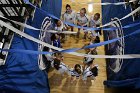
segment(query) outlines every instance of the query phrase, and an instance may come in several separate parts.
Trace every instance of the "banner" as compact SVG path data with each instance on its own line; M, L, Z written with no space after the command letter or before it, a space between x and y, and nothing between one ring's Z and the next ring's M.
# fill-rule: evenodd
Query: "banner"
M6 93L50 93L50 88L49 86L48 77L46 72L39 69L38 62L38 55L31 55L19 52L10 52L6 61L5 65L1 66L0 67L0 91ZM15 35L13 41L11 45L11 49L15 49L15 50L19 49L28 50L38 51L38 44L16 34ZM46 16L41 12L36 10L33 21L27 21L27 24L35 28L41 28L41 24L42 22ZM30 29L25 28L24 32L29 35L36 38L39 38L39 35L40 31L34 31ZM55 2L57 5L57 9L55 10L56 14L55 16L60 17L59 15L62 1L61 0L54 0L57 1L59 2ZM55 1L53 0L42 0L42 4L41 9L48 8L46 1L50 2ZM56 6L52 6L50 7L54 7ZM50 12L49 10L48 12Z
M139 67L140 63L140 59L124 59L119 58L115 59L107 59L107 79L104 83L107 87L116 88L124 87L127 88L140 88L140 77L139 79L140 71ZM122 27L125 25L133 23L137 23L140 19L133 21L133 15L129 18L125 15L131 12L131 6L129 5L122 5L120 6L103 6L102 9L103 16L104 20L102 20L103 24L109 22L113 17L115 21L116 20L115 17L120 18L121 18L121 21L121 22L118 21L114 23L111 24L116 27L117 26ZM124 54L131 53L140 54L140 49L139 51L140 44L138 43L140 39L140 34L136 34L138 35L127 38L123 38L117 42L110 44L105 47L106 53L107 55L112 54ZM129 34L132 32L140 29L140 26L138 26L131 28L114 30L113 32L104 32L104 34L105 40L109 40L113 38L119 37L123 35ZM102 0L102 2L114 2L111 0ZM127 19L123 20L122 19L126 18ZM117 0L114 1L117 2ZM120 0L122 1L124 0Z

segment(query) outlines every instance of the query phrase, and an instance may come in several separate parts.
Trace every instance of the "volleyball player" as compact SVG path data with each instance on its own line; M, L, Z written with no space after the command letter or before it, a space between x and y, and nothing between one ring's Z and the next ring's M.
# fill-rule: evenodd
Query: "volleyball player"
M56 20L56 23L55 30L59 32L57 33L60 37L61 42L64 43L65 39L65 34L63 33L59 33L66 29L65 26L64 26L62 21L60 20Z
M58 31L63 31L64 26L62 21L60 20L55 20L55 30Z
M87 64L88 66L92 64L94 60L94 58L88 57L84 57L83 62L84 66L84 68ZM94 50L88 49L84 49L86 50L86 54L93 55L97 55L97 53L96 49Z
M86 9L84 8L83 7L80 11L80 13L77 13L76 17L75 21L76 20L78 26L85 27L87 27L89 22L88 16L86 14ZM79 39L80 32L80 28L78 28L77 36ZM86 38L88 33L86 32L85 31L84 38L85 40Z
M59 48L63 48L62 47L60 40L60 36L57 34L52 34L51 38L52 42L52 45Z
M42 56L43 62L45 65L46 66L45 70L48 72L51 66L51 62L52 62L54 58L52 54L48 54L44 55L44 53ZM47 52L51 52L53 51L49 48L45 46L43 49L43 51Z
M84 69L87 64L89 66L93 64L94 58L88 57L84 57L83 61L84 67ZM89 49L85 49L86 54L91 55L97 55L97 53L96 48L90 48L92 49L87 48ZM85 45L85 46L90 45L90 43L86 44Z
M69 71L70 76L71 74L71 82L72 84L77 78L78 80L83 71L83 67L81 65L77 64L73 67L75 68L71 68ZM76 79L75 78L76 76Z
M86 84L87 80L87 78L90 78L91 76L91 79L95 80L95 77L98 76L98 72L99 68L97 64L96 65L95 64L85 67L85 70L83 72L83 77L82 78L85 84Z
M75 13L71 8L71 7L68 3L66 6L66 11L63 15L63 19L66 23L67 22L74 24L76 14ZM72 32L74 28L75 27L71 26L66 25L67 30L71 29Z
M69 70L68 66L63 63L63 55L60 53L56 53L55 56L56 58L51 62L51 66L55 68L59 73L63 75L65 73L69 74Z
M92 16L89 23L90 25L90 27L100 27L101 24L100 19L100 14L98 13L96 13L93 18ZM95 33L92 31L93 36L97 36L102 35L101 30L96 30L95 32L97 33Z

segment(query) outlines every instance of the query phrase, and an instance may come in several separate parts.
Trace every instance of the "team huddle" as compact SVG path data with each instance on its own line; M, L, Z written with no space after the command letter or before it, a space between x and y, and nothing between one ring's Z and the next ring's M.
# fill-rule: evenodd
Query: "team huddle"
M47 67L46 69L48 72L50 68L53 68L59 72L60 75L61 73L62 77L65 73L66 74L71 76L71 83L75 81L75 80L80 78L81 75L82 77L82 81L83 79L86 84L86 82L88 77L94 80L95 80L95 77L98 76L98 66L97 64L93 64L93 60L95 59L90 58L86 58L86 56L83 60L83 66L79 64L75 64L73 68L72 66L71 68L67 65L63 63L64 58L62 54L63 53L56 53L52 55L50 54L44 55L42 56L44 60L46 67ZM44 47L44 51L52 51L52 50L46 47ZM86 51L90 51L90 52L92 51L88 50Z
M93 16L90 18L87 16L85 7L80 10L80 13L76 13L72 10L70 5L67 4L66 7L66 11L62 16L63 22L60 20L55 20L55 26L53 29L53 30L58 31L58 33L50 33L46 32L45 35L42 40L45 42L50 44L56 47L61 48L63 47L61 43L64 43L66 40L66 34L60 32L72 30L71 31L71 32L75 32L74 29L74 27L66 24L64 25L63 21L70 23L73 24L75 24L81 27L81 28L78 28L78 31L76 35L78 39L80 35L80 30L83 30L84 32L83 40L89 39L90 41L82 47L96 43L100 43L100 35L102 35L101 31L100 30L92 31L86 31L86 29L82 29L83 26L84 27L92 27L90 28L100 27L101 24L100 19L100 15L101 14L97 13ZM55 52L54 54L50 54L42 55L43 63L45 63L46 67L46 69L48 72L50 68L54 68L55 69L62 75L65 73L71 76L71 82L75 81L75 80L79 79L80 76L82 76L82 80L86 83L87 82L87 78L91 78L91 79L95 80L95 77L98 76L98 72L99 68L97 64L94 63L94 58L88 57L84 57L83 60L83 65L77 64L76 64L72 67L70 67L62 62L65 60L63 54L57 51L47 47L43 47L43 51L51 52ZM85 48L85 53L91 55L97 55L97 48L90 48L86 49ZM44 27L46 27L50 29L52 29L53 28L50 28L46 25L45 26L42 28L46 30ZM46 21L46 24L50 23ZM49 20L49 19L50 18L46 19ZM45 22L43 23L45 24ZM89 32L91 33L88 33Z
M101 24L100 19L100 15L101 14L97 13L93 16L90 17L90 19L86 12L86 9L85 8L81 8L80 13L76 13L72 10L70 5L67 4L66 7L66 12L62 15L62 19L66 22L72 23L73 24L77 24L78 26L85 27L92 27L90 28L95 27L99 27ZM102 34L100 30L99 30L97 31L95 32L97 33L93 33L95 31L90 31L92 32L92 35L97 36L100 34L101 35ZM71 26L66 26L67 30L71 29L71 31L73 31L73 27ZM80 34L80 30L82 29L78 28L77 36L78 38ZM83 39L86 39L87 38L87 34L89 33L85 32Z

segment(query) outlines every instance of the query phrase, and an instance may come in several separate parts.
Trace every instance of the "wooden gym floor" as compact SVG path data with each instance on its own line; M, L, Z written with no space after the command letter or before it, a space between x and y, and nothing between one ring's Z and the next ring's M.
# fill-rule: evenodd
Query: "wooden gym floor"
M70 82L70 77L66 75L63 76L63 77L58 74L57 71L54 70L49 72L48 77L49 75L49 81L50 85L51 93L108 93L104 87L103 82L105 79L106 81L106 66L105 59L95 59L94 62L99 65L99 75L97 76L95 81L91 81L86 84L87 85L83 84L82 80L80 79L76 82L72 84ZM83 38L83 33L82 33L79 40L74 36L68 36L66 41L63 45L63 47L64 49L78 47L82 47L84 44L89 42L89 40L85 41L83 41L82 36ZM83 57L80 57L67 54L64 54L64 63L68 65L70 66L68 67L72 67L77 63L82 65L82 63ZM71 0L63 0L62 12L63 11L65 11L65 6L66 4L70 4L73 10L76 10L74 11L79 12L80 9L84 7L87 9L87 4L84 4L72 3ZM88 13L89 15L94 14L97 12L101 14L101 6L97 5L98 6L93 6L93 11L92 13ZM81 2L91 2L89 1L99 2L100 4L101 0L73 0L80 3ZM104 46L98 47L98 53L99 55L103 55L104 53ZM103 41L103 36L101 36L101 41ZM80 52L84 53L84 51L77 51ZM77 31L76 27L75 30L76 31Z

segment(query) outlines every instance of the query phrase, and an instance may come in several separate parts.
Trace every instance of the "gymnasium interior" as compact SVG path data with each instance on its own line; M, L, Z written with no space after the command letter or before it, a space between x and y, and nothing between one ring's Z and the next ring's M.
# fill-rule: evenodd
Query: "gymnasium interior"
M0 93L140 93L139 88L140 90L140 42L139 44L140 36L140 0L0 0ZM87 25L80 25L79 23L80 17L83 22L87 19ZM66 21L66 17L75 15L69 20L75 20L72 22ZM87 68L91 68L88 71L93 74L85 76ZM80 69L80 72L76 72L76 65L78 65ZM91 71L92 67L97 69L95 72ZM99 18L95 21L94 19L97 14ZM85 13L83 17L81 17L83 9ZM96 25L90 26L92 21ZM71 11L71 14L68 14L67 11ZM96 26L97 22L99 22L99 26ZM58 69L55 65L59 65ZM86 60L93 60L89 62ZM86 80L83 78L86 77ZM59 27L57 26L62 25Z

